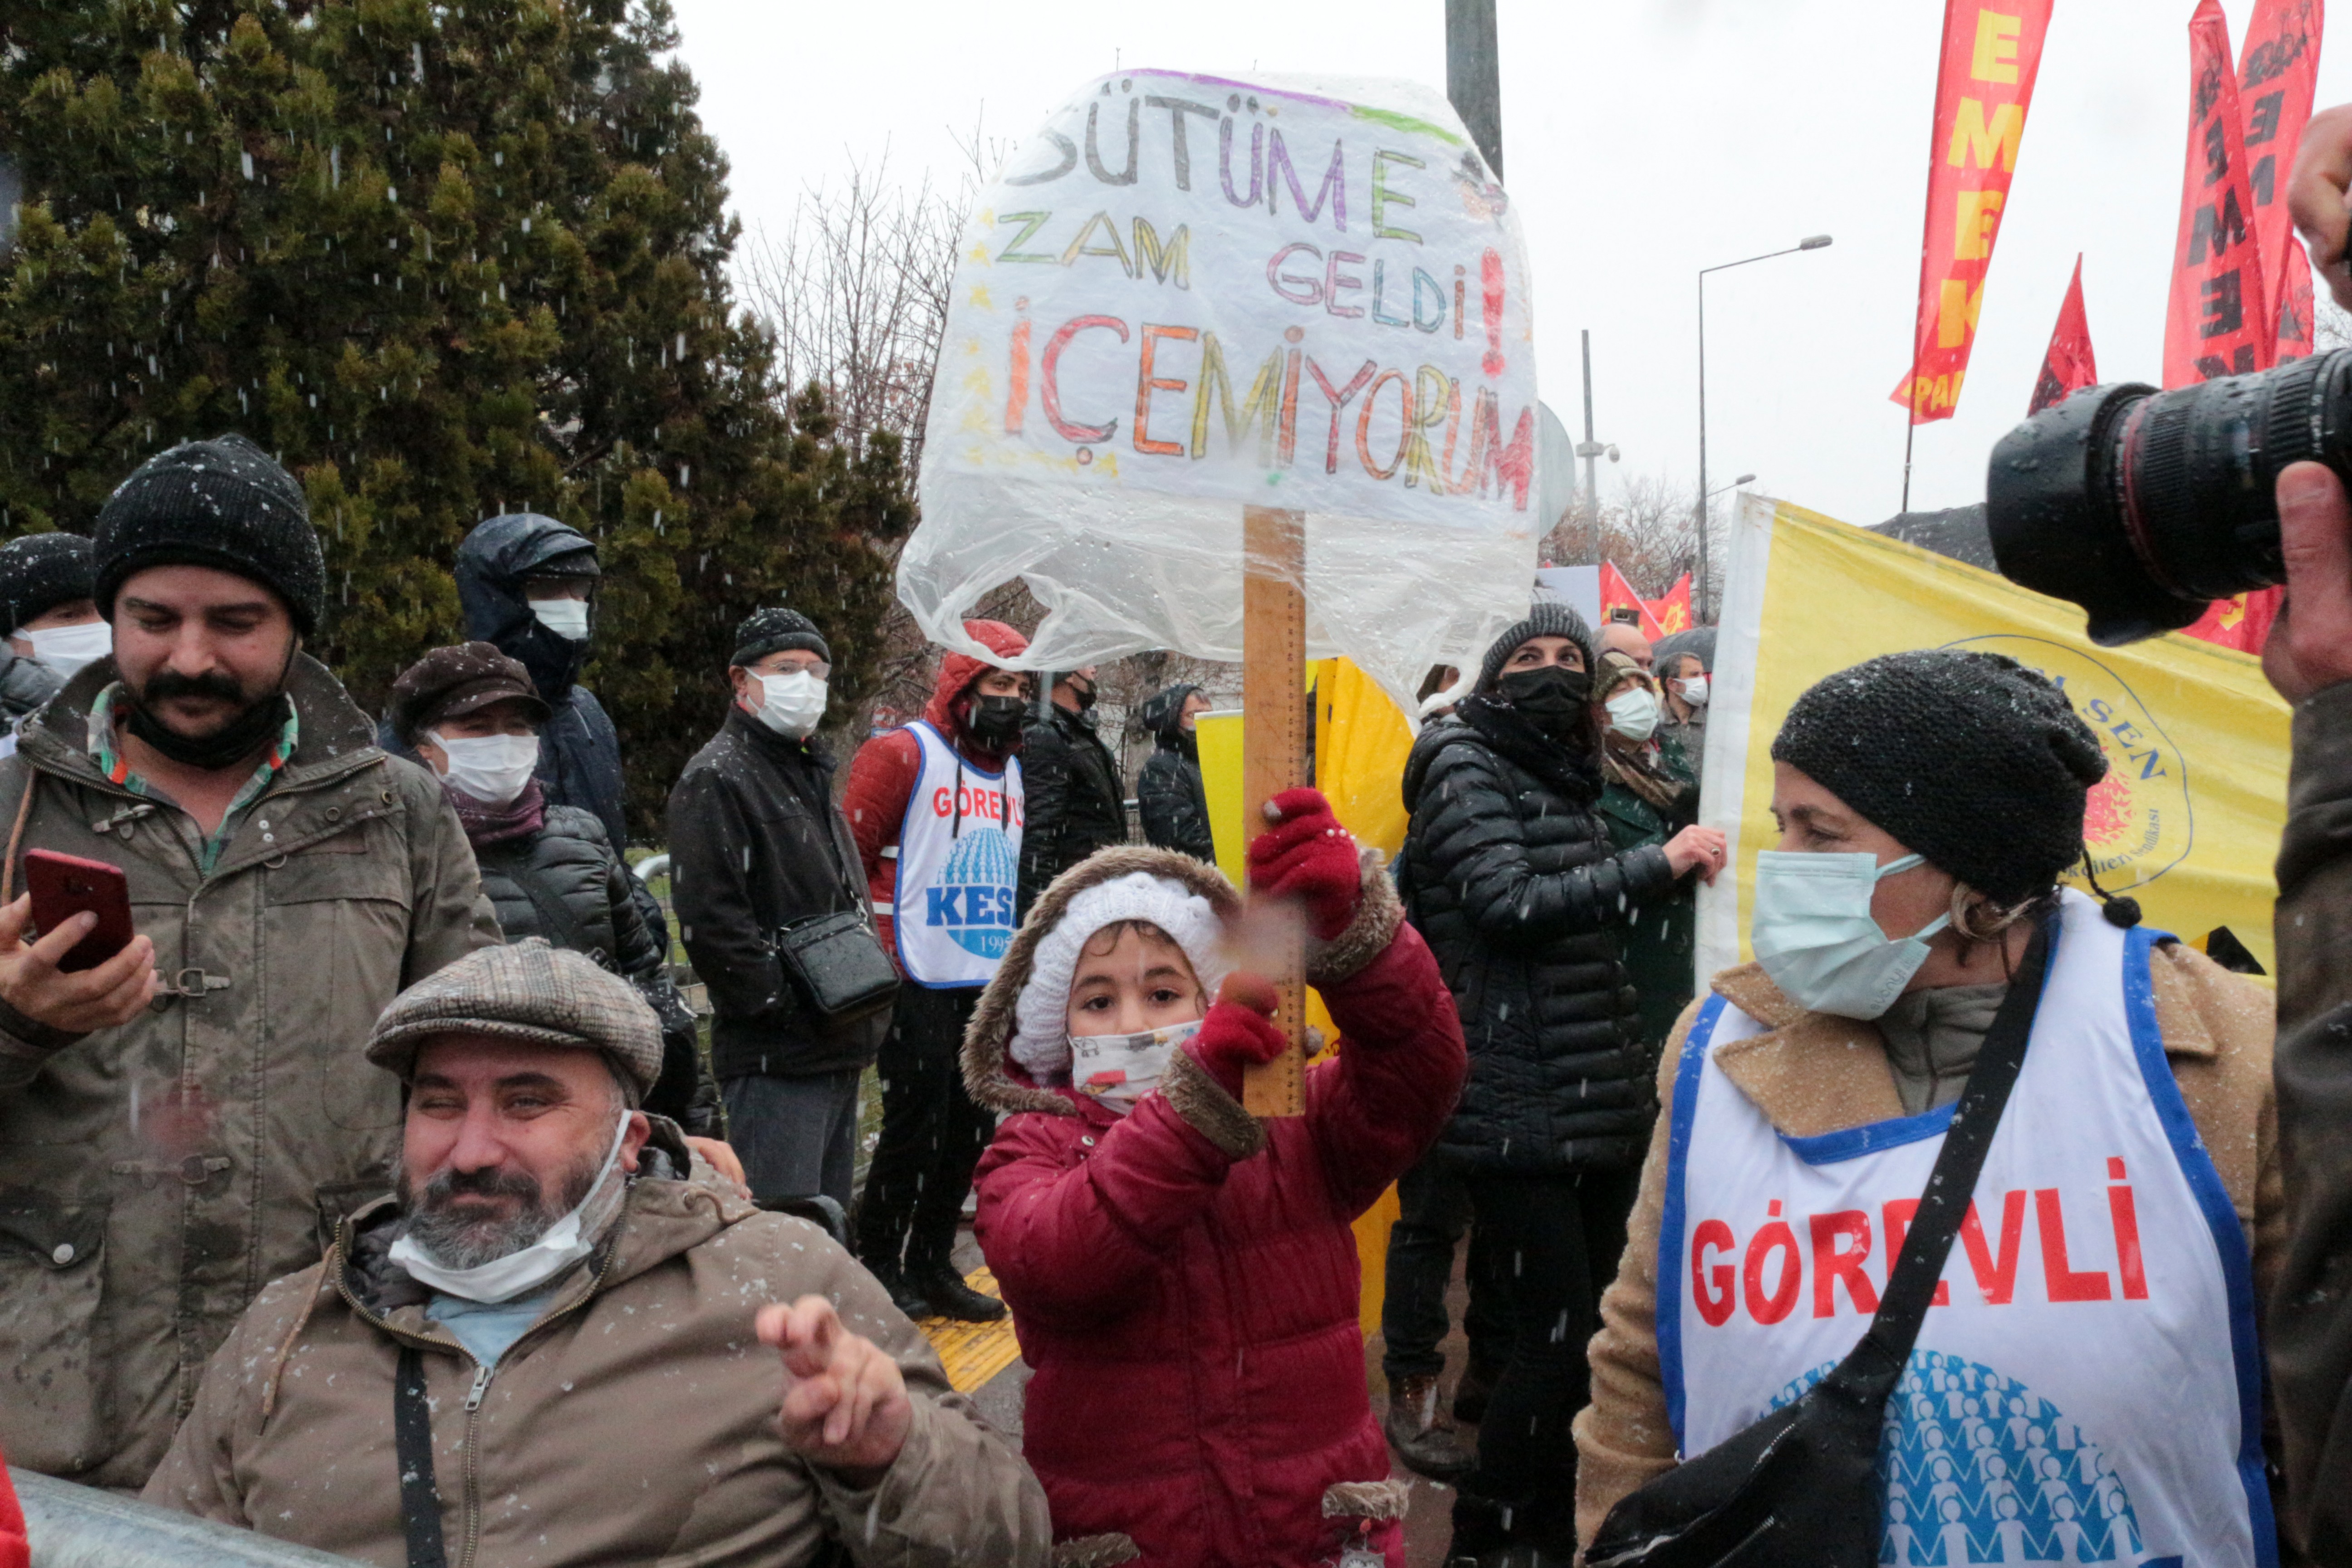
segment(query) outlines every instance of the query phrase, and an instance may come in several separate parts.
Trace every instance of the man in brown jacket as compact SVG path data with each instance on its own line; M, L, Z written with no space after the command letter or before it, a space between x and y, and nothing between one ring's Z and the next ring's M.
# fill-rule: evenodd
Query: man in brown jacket
M262 451L234 437L176 447L144 464L104 506L93 542L96 602L114 624L114 656L88 665L23 729L17 753L0 762L0 889L23 890L26 852L39 848L110 863L125 871L136 939L98 969L62 973L56 962L83 933L78 920L29 942L27 900L0 907L0 1448L12 1463L98 1486L134 1489L148 1478L193 1397L205 1363L265 1281L315 1259L344 1211L385 1191L400 1110L396 1089L358 1059L369 1026L397 990L499 935L459 822L429 774L375 748L370 724L331 674L299 651L324 606L324 563L299 486Z
M413 1562L420 1540L457 1567L663 1562L786 1565L822 1560L831 1544L859 1564L1042 1564L1051 1542L1044 1493L1013 1448L951 1390L933 1352L872 1277L813 1226L758 1210L694 1179L675 1127L635 1109L662 1065L657 1020L634 990L585 958L534 941L473 954L405 994L383 1015L366 1054L409 1086L398 1197L351 1216L323 1263L267 1287L208 1368L194 1410L146 1490L147 1500L392 1568Z

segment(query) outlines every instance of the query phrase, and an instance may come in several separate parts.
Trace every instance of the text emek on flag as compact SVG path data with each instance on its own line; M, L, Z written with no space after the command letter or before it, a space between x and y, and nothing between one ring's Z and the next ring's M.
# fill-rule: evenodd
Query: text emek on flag
M1948 0L1937 94L1913 360L1892 400L1910 407L1913 424L1951 417L1957 407L1979 319L1986 277L2016 165L2053 0Z
M2293 235L2285 191L2303 129L2311 116L2324 27L2324 0L2258 0L2240 55L2237 81L2258 252L2263 260L2265 299L2274 318L2278 357L2302 357L2312 353L2311 285L2307 261Z
M2029 406L2029 417L2075 391L2097 384L2097 374L2082 293L2082 256L2078 254L2072 279L2062 306Z
M2234 71L2231 64L2227 22L2218 0L2200 0L2190 24L2192 99L2181 207L2165 341L2163 384L2168 387L2269 368L2275 362L2275 321L2265 307L2265 288Z

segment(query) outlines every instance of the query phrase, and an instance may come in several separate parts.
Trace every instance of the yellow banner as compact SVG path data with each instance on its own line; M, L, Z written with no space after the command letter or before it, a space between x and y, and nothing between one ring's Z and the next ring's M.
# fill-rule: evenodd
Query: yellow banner
M1402 846L1407 820L1401 795L1403 767L1412 742L1412 727L1392 700L1352 661L1343 658L1308 664L1306 676L1314 692L1316 779L1341 822L1360 843L1378 848L1391 861ZM1242 784L1242 715L1228 712L1203 714L1195 721L1201 764L1219 866L1237 887L1245 886L1245 841L1264 827L1245 821ZM1389 1230L1399 1210L1393 1187L1354 1223L1363 1281L1359 1314L1366 1333L1378 1327L1384 1296L1384 1260ZM1329 1038L1336 1030L1319 996L1309 991L1307 1022Z
M1746 919L1758 852L1775 847L1770 744L1790 705L1817 679L1874 656L1910 648L1948 647L2004 654L2055 680L2103 743L2111 771L2090 795L2084 835L2104 889L2139 900L2148 922L2200 947L2224 926L2270 971L2274 858L2284 822L2290 717L2252 656L2174 634L2114 649L2091 645L2078 606L2029 592L1995 574L1786 504L1748 497L1736 523L1717 648L1706 750L1703 819L1731 835L1736 876L1700 894L1700 978L1750 957Z

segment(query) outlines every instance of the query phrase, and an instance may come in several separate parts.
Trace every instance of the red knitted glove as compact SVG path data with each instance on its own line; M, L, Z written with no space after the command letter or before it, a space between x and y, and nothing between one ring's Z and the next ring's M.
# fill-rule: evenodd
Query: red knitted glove
M1296 900L1304 904L1312 933L1319 940L1328 942L1341 935L1354 918L1360 897L1360 868L1356 842L1339 823L1325 797L1317 790L1303 787L1285 791L1269 801L1269 812L1280 814L1277 825L1248 846L1248 880L1253 891L1262 896Z
M1255 975L1237 972L1225 977L1216 1001L1205 1016L1201 1028L1184 1046L1202 1068L1237 1100L1241 1097L1244 1068L1274 1060L1289 1046L1286 1035L1271 1019L1279 999L1272 985Z

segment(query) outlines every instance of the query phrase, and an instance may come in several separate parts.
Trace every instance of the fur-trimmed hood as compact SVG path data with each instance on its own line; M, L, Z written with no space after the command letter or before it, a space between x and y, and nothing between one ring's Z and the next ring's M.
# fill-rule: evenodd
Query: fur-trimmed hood
M1031 1111L1066 1115L1082 1114L1077 1095L1037 1085L1008 1057L1018 998L1033 975L1038 944L1064 918L1072 900L1085 889L1138 872L1172 880L1207 900L1229 927L1242 911L1241 895L1216 868L1178 852L1148 846L1127 845L1106 847L1058 876L1036 900L975 1007L962 1047L962 1068L967 1089L975 1102L1005 1114Z

